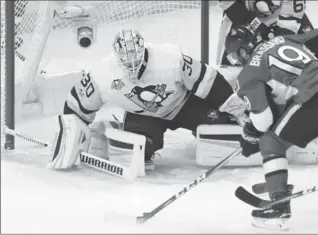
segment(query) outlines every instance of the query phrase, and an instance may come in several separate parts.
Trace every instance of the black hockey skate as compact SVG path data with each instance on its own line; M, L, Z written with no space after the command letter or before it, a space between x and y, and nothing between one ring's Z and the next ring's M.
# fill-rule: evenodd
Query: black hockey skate
M158 156L161 158L161 155L159 153L155 152L150 159L146 159L145 162L145 170L147 171L151 171L155 170L155 166L154 159L157 155Z
M291 218L291 212L290 201L289 201L275 205L272 207L267 209L261 210L253 210L252 213L253 220L252 221L252 225L256 227L274 230L280 230L284 231L289 229L287 225L288 220ZM272 199L273 201L278 200L281 198L289 195L292 194L293 186L289 185L288 190L287 192L279 192L273 195Z
M146 161L145 162L145 170L147 171L151 171L155 169L155 165L153 160L151 159Z

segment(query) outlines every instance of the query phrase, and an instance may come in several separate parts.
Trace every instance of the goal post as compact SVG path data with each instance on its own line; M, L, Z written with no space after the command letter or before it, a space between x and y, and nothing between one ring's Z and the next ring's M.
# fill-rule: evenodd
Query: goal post
M5 61L5 77L4 102L8 104L14 104L15 98L15 88L14 90L15 82L15 66L14 43L14 21L15 23L14 14L14 1L6 1L4 6L5 12L4 11L5 20L4 18L5 30ZM5 124L11 129L15 129L15 114L13 105L6 105L4 110L5 116ZM5 149L14 149L14 137L11 135L6 135L5 140Z
M209 64L209 1L205 0L201 0L201 61L207 64Z
M204 0L177 0L155 1L37 1L18 0L14 1L1 1L1 5L6 7L1 17L1 37L4 33L6 39L4 43L1 42L1 56L5 58L5 76L1 80L1 114L4 120L1 123L1 130L6 125L11 129L15 129L15 122L20 118L22 109L32 112L26 105L38 103L36 91L40 88L35 86L36 82L43 71L42 62L51 34L59 33L68 41L68 37L63 36L64 30L74 31L77 26L72 19L64 18L60 16L58 10L65 6L85 5L92 5L95 9L96 16L92 18L98 27L97 34L101 27L110 28L109 33L109 37L113 37L115 27L108 27L110 26L127 27L130 23L142 18L153 17L155 24L161 24L161 20L167 15L174 12L185 11L196 12L192 15L194 20L201 24L201 27L193 28L195 31L185 28L189 25L184 25L182 30L189 30L187 34L191 37L196 34L199 39L195 44L201 43L196 47L201 48L201 60L207 64L209 61L209 3L212 1ZM164 22L171 31L169 32L160 32L160 26L158 31L159 39L165 37L165 33L169 36L177 34L180 26L173 27L173 23ZM14 138L11 136L5 136L5 148L14 148ZM187 14L178 14L178 17L188 17ZM180 38L178 42L183 43ZM149 24L147 20L144 24ZM77 44L76 39L73 44ZM110 45L108 41L105 43ZM147 36L154 36L150 34Z

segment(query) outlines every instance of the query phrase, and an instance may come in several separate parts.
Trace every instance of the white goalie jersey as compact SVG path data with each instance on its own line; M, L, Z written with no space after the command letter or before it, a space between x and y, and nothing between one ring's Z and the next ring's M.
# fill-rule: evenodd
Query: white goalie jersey
M173 119L187 100L189 96L190 92L201 98L206 98L210 91L216 76L217 72L214 68L183 54L178 47L165 44L161 45L147 44L145 54L145 60L139 72L138 79L132 80L128 78L113 54L103 59L88 71L83 71L81 81L72 88L68 99L65 104L64 113L75 113L83 120L87 123L92 123L96 112L104 105L116 106L133 113L161 118L169 120Z

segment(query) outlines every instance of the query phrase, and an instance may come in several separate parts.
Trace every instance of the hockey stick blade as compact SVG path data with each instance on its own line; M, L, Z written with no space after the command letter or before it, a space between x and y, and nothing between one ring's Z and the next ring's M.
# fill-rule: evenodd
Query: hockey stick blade
M264 200L254 195L249 192L244 188L241 186L240 186L236 189L235 194L235 196L239 199L247 204L251 205L251 206L260 208L261 203L264 201L267 203L271 202L267 200Z
M298 197L304 196L306 195L317 191L317 187L315 185L311 188L302 190L280 199L275 201L265 200L258 197L254 195L249 192L244 188L240 186L236 189L235 194L235 196L242 201L254 207L263 209L267 209L277 204L285 202Z
M143 214L142 216L138 216L136 219L136 223L138 224L142 224L143 223L152 217L152 214L150 213L143 213Z
M141 224L147 220L152 217L151 214L152 213L143 213L143 215L141 216L137 216L125 214L114 212L108 212L104 214L104 221L106 222L123 224L128 225Z

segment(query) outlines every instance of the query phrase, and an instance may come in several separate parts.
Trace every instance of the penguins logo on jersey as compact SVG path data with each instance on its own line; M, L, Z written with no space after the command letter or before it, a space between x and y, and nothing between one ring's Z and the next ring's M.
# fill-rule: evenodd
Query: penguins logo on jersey
M120 79L116 79L114 80L113 80L111 85L111 89L118 90L122 89L125 85L125 83Z
M170 96L175 91L166 91L166 84L162 84L160 85L151 85L144 87L136 86L132 89L130 93L126 94L125 95L125 96L137 105L143 109L144 110L136 111L136 113L139 113L147 111L155 113L159 110L158 109L162 107L162 102Z

